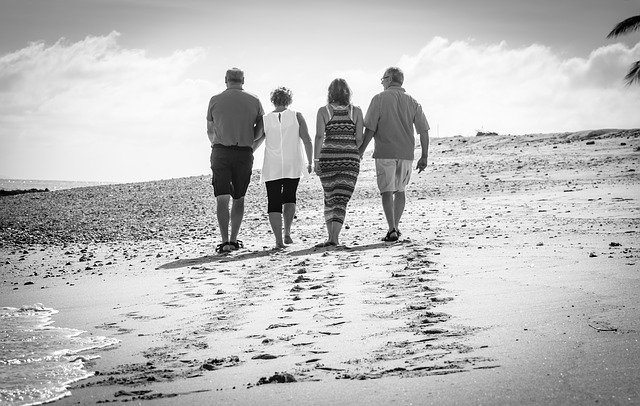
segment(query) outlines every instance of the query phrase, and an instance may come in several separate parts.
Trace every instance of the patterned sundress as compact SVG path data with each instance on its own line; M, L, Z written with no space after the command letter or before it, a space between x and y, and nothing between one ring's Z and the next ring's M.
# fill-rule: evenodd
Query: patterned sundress
M324 214L326 222L334 221L343 224L345 218L347 205L354 191L359 172L360 158L359 152L356 142L356 126L352 118L353 114L353 107L347 108L335 108L332 115L329 106L326 106L330 119L325 126L325 135L318 160L319 173L318 173L324 192Z

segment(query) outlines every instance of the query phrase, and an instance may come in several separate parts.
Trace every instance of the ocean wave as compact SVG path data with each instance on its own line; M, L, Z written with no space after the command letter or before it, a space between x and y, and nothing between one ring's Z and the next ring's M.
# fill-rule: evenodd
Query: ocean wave
M59 312L38 303L17 308L11 307L0 308L0 346L4 349L0 355L0 403L10 405L34 405L50 402L71 395L67 388L70 384L94 375L85 369L85 362L100 357L94 351L119 344L119 340L102 336L92 336L81 330L62 327L54 327L51 316ZM78 354L89 352L86 356Z

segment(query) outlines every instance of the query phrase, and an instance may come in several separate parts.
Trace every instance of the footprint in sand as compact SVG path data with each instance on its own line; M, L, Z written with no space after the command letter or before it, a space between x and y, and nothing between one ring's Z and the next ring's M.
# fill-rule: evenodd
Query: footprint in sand
M251 359L264 360L269 360L279 358L280 356L270 354L264 353L266 354L260 354L252 357Z

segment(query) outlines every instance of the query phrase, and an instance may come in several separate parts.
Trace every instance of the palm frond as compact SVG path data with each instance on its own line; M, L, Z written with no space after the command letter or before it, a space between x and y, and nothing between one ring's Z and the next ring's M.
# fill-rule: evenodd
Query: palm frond
M613 38L629 32L634 31L640 29L640 14L626 19L616 25L612 31L607 35L607 38Z
M640 61L635 61L631 66L625 78L627 85L631 86L636 81L639 85L640 83Z

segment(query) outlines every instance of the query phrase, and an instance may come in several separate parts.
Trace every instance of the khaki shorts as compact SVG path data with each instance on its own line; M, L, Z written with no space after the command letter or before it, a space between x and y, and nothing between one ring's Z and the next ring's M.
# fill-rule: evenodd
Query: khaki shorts
M396 159L375 159L377 183L381 193L388 192L404 192L406 187L410 180L413 162L412 160Z

